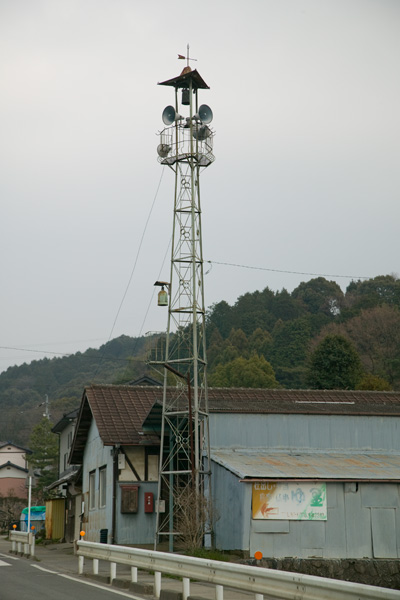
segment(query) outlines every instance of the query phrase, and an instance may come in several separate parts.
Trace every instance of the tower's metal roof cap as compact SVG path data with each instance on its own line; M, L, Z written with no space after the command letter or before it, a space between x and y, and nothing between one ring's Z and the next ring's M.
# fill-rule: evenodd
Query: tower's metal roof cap
M190 67L185 67L180 75L176 77L169 80L163 82L159 82L158 85L172 86L176 88L185 88L189 87L190 80L192 83L192 89L210 89L200 75L197 70L191 70Z

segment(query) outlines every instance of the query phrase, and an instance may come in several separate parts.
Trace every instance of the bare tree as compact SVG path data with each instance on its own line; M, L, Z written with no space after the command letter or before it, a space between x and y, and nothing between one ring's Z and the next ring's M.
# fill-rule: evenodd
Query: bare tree
M214 517L211 500L202 493L197 491L189 485L185 487L175 490L174 497L175 509L176 529L179 533L176 540L178 548L187 552L192 552L204 546L204 534L211 531Z
M6 495L0 494L0 530L7 531L13 521L19 521L21 512L26 504L26 500L17 497L14 490L10 489Z

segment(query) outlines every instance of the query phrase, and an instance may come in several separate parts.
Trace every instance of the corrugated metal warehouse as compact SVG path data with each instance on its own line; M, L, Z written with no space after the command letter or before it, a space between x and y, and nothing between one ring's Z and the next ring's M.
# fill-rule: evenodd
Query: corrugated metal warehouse
M249 550L251 557L258 549L265 557L378 558L398 558L400 551L400 513L399 509L400 459L400 393L328 391L218 390L218 394L224 394L224 402L212 403L210 419L213 469L213 494L217 514L215 542L219 548Z
M215 542L218 549L248 551L252 557L257 549L267 558L293 557L350 558L398 558L400 551L400 519L399 496L400 474L400 393L390 392L224 389L209 389L209 401L212 472L212 493L215 510ZM154 514L144 514L143 495L151 489L156 502L156 474L150 469L143 469L142 458L152 459L147 446L154 452L161 418L162 387L92 386L85 389L72 451L74 462L83 466L83 494L86 499L84 517L89 538L98 541L99 531L106 527L110 539L123 544L151 544L154 538ZM90 499L91 474L99 478L107 465L107 477L114 476L101 503ZM123 509L122 494L129 485L137 491L138 503L134 509ZM124 452L129 465L116 467L116 453ZM91 451L90 426L98 447ZM101 484L96 484L96 494L100 496Z

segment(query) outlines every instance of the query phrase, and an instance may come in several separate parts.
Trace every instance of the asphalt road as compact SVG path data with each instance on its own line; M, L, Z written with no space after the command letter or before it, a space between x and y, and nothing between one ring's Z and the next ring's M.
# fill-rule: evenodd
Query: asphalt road
M38 563L4 554L0 554L0 600L72 600L112 600L117 600L122 597L133 599L142 600L142 597L109 588L102 587L101 585L54 570L42 566Z

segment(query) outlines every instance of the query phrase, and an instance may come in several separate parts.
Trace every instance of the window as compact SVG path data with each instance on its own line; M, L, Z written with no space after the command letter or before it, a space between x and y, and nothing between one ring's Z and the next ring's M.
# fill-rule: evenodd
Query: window
M97 472L93 471L89 473L89 509L92 510L95 508L95 485L96 473Z
M106 488L107 490L106 479L107 471L105 466L100 469L99 470L99 507L101 508L106 506Z
M145 481L158 481L159 461L159 447L147 447L145 450L146 455L145 464Z

